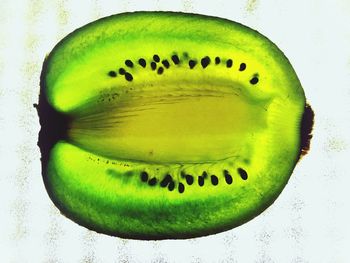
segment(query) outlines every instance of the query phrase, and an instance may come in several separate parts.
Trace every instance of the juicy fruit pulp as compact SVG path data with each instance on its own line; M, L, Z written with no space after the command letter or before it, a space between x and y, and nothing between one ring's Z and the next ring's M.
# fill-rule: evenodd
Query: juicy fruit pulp
M235 227L257 216L275 200L287 182L299 157L300 149L300 127L305 105L305 96L295 72L281 51L271 42L259 33L232 21L199 15L163 12L137 12L112 16L94 22L70 34L55 47L45 61L42 74L41 91L38 109L42 126L38 143L42 151L43 177L50 197L63 213L78 223L96 231L122 237L146 239L183 238L207 235Z

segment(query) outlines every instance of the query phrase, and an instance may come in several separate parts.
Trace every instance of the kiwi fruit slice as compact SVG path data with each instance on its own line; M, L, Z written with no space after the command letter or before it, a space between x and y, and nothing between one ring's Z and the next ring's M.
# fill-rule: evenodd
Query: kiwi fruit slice
M313 117L312 109L307 105L303 89L289 61L273 43L256 31L234 22L219 18L191 14L167 12L135 12L115 15L98 20L74 31L57 44L46 58L43 65L38 110L41 126L38 144L42 154L42 174L49 196L62 213L79 224L98 232L125 238L142 239L179 239L208 235L234 228L254 218L274 202L286 184L300 156L308 148Z

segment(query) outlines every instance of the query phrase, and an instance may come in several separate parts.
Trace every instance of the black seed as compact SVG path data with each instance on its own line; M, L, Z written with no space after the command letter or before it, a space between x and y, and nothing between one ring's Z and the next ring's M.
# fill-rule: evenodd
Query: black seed
M162 187L166 187L172 180L172 178L168 173L161 182L160 185Z
M180 182L178 186L178 189L179 193L183 193L185 189L184 185Z
M119 70L119 74L124 75L126 72L124 68L120 68Z
M203 178L207 178L208 176L207 172L205 170L202 174Z
M173 191L175 187L175 185L174 181L171 181L168 186L168 190L171 191Z
M162 63L165 68L169 68L170 66L169 62L167 61L169 60L163 60Z
M242 168L238 168L237 170L240 176L243 180L247 180L248 176L247 172L243 169Z
M224 174L226 183L228 184L232 184L232 178L228 171L226 170L224 170Z
M146 67L146 63L145 59L141 58L138 60L138 62L144 69Z
M164 69L163 67L159 67L157 71L158 74L161 75L163 73Z
M155 61L151 62L151 66L152 70L155 70L157 66L155 62L153 62Z
M127 73L129 72L125 73L125 79L128 81L132 81L133 80L133 76L129 73Z
M201 64L203 68L206 68L210 63L210 58L207 56L201 59Z
M189 175L186 175L186 181L188 185L192 185L194 180L193 176Z
M148 173L144 171L142 172L141 173L141 179L143 182L147 182L148 178Z
M218 185L218 179L215 175L211 175L211 183L214 185Z
M118 74L114 71L109 71L108 75L111 77L116 77L117 75Z
M226 62L226 66L227 68L231 68L233 63L232 59L228 59Z
M148 181L148 183L150 186L154 186L157 182L157 180L155 177L151 179Z
M193 69L195 67L196 63L196 61L192 60L191 61L190 59L189 64L190 69Z
M217 57L215 59L215 64L219 64L221 60L219 59L221 58Z
M155 62L159 62L160 60L159 56L155 54L153 57L153 59Z
M203 186L204 184L204 177L202 176L198 176L198 182L199 186Z
M250 81L250 83L254 85L254 84L258 83L259 79L257 77L253 77Z
M133 67L133 62L130 60L126 60L125 63L125 65L129 67Z
M179 62L179 57L177 55L173 55L171 58L174 63L175 64L179 64L180 60Z
M244 71L246 68L246 64L245 63L241 63L240 66L239 71Z

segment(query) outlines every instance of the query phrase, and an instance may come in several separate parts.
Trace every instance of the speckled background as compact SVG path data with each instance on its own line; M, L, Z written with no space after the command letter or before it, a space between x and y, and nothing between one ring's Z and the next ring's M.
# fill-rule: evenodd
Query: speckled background
M308 262L350 263L349 249L350 243L350 195L349 157L350 109L350 2L346 0L303 1L261 0L236 1L220 0L214 1L166 0L142 1L132 0L108 1L90 0L84 1L0 0L0 189L0 262L40 263L93 262L289 262L297 263ZM199 13L217 16L237 21L256 29L271 39L283 50L293 65L304 87L308 99L316 114L314 136L310 153L297 166L288 184L277 201L260 216L238 228L212 236L189 240L147 241L124 240L91 232L62 216L50 200L46 192L41 178L39 149L36 145L39 127L37 114L32 104L37 102L39 87L39 77L44 57L60 39L73 30L100 17L122 12L138 10L167 10Z

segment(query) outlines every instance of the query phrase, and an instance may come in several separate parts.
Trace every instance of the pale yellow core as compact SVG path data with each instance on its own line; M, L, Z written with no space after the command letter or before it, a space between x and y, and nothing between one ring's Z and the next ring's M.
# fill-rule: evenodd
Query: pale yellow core
M95 153L116 159L141 161L156 163L191 163L212 162L229 158L240 155L242 151L250 145L255 133L265 125L266 120L264 103L250 101L241 94L238 89L228 88L216 88L217 90L202 88L166 88L156 90L138 89L121 95L117 98L105 101L99 106L94 106L95 110L84 116L78 116L72 121L69 136L72 142Z

